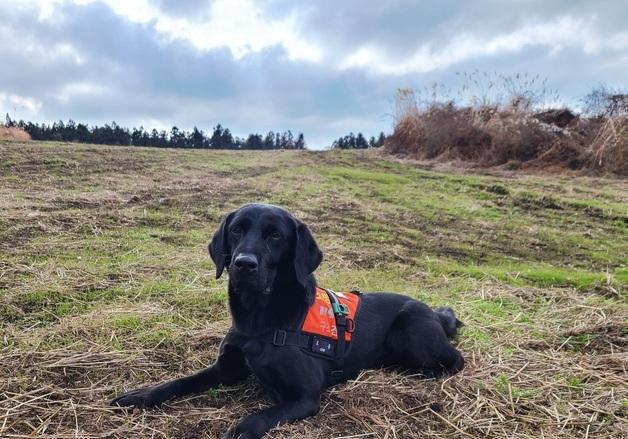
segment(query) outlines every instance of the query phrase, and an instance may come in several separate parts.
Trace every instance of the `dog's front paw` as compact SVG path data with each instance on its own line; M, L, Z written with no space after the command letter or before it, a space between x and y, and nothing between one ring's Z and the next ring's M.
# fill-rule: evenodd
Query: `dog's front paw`
M160 390L156 387L145 387L128 392L120 395L111 401L111 406L146 408L158 406L158 405L165 400L160 396Z

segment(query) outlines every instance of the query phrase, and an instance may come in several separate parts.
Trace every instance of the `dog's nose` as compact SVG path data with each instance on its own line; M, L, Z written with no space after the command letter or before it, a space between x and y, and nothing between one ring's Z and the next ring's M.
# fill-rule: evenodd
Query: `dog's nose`
M258 265L257 259L254 255L246 254L240 254L235 258L234 263L235 267L239 270L246 270L253 271L257 269Z

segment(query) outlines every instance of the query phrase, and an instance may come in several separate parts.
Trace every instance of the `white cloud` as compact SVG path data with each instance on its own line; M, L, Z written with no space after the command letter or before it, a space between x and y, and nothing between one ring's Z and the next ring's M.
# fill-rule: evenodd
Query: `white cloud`
M284 19L276 20L267 19L261 9L251 0L214 0L207 10L200 10L194 20L165 14L155 5L147 0L72 0L77 4L87 4L97 2L105 3L117 14L133 22L152 26L156 32L169 41L183 41L191 43L197 50L206 51L226 47L230 50L235 59L239 59L253 52L259 52L263 49L277 45L283 46L290 60L321 61L323 54L322 48L304 39L299 35L296 16L293 14Z
M462 34L453 38L442 48L434 49L432 42L420 45L413 55L405 59L391 59L379 48L368 46L359 48L338 66L342 69L363 68L379 74L390 75L402 75L412 73L424 73L446 68L463 61L478 57L499 55L518 52L528 47L537 46L545 47L551 55L555 55L566 47L576 47L588 54L597 53L603 50L628 50L628 33L621 33L612 38L602 38L595 32L591 22L587 22L567 16L547 23L526 26L511 32L484 39L471 34Z
M68 43L57 43L53 45L47 45L39 41L33 40L22 40L21 50L23 53L31 55L33 62L42 65L48 65L56 60L62 59L69 60L76 65L80 65L84 64L85 60L84 56L72 45Z
M70 101L73 98L78 97L81 95L92 97L96 97L105 93L108 89L107 87L93 83L87 82L78 82L74 83L70 83L65 85L57 92L55 96L59 101L66 102Z
M80 52L75 46L67 42L56 42L44 41L18 27L3 26L0 22L0 52L5 58L11 54L18 53L29 56L32 63L42 66L49 65L53 62L59 60L70 61L71 64L77 65L81 65L85 63L85 55Z
M147 23L159 18L159 10L152 5L149 1L145 0L73 0L74 3L78 5L84 5L98 2L107 4L117 15L123 16L131 21L138 23Z
M296 23L293 16L277 21L270 21L265 19L260 9L252 2L248 0L218 0L212 3L207 20L197 22L192 22L186 19L163 16L158 18L155 26L156 30L174 40L186 40L195 45L198 49L207 50L222 47L228 47L236 59L241 58L251 52L258 52L268 47L280 44L285 48L290 59L301 59L311 61L319 61L322 54L320 48L301 39L296 32Z
M34 98L5 92L0 92L0 114L5 115L7 112L12 118L19 119L36 116L42 107L42 102Z

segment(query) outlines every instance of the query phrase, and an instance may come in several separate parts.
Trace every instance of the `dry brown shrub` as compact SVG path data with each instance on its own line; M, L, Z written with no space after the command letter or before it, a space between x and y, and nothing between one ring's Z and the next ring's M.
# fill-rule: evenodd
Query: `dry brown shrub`
M452 104L439 105L435 104L423 113L411 113L400 120L388 148L395 152L395 146L399 147L397 151L423 159L432 159L446 154L452 158L477 159L484 148L490 145L491 139L489 134L476 127L473 122L472 109L459 110Z
M545 152L541 153L531 165L541 164L545 167L557 166L558 167L566 167L575 170L585 167L589 161L590 154L583 150L584 149L572 141L562 138L555 141Z
M20 141L31 140L31 136L25 131L16 127L4 127L0 126L0 140L18 140Z
M506 105L481 105L461 107L452 101L443 103L435 102L420 106L414 101L415 97L409 90L403 90L397 97L395 124L393 133L387 140L383 150L391 154L423 160L462 162L481 167L501 166L506 169L591 170L628 175L628 116L580 118L568 108L552 109L533 113L530 106L511 102Z
M434 103L422 111L413 111L400 117L392 134L385 145L385 150L391 153L421 159L461 160L489 166L499 165L512 161L528 161L549 148L556 136L540 122L524 113L513 111L500 111L494 107L485 106L475 109L470 107L462 108L456 107L453 103L441 104Z
M481 164L490 166L503 164L513 160L525 162L533 159L546 150L553 142L555 135L538 121L524 113L502 111L497 113L484 124L483 128L490 136L492 141L489 147L482 156Z
M621 116L623 117L609 118L603 123L591 145L590 149L592 154L592 165L596 167L622 175L628 175L628 116Z

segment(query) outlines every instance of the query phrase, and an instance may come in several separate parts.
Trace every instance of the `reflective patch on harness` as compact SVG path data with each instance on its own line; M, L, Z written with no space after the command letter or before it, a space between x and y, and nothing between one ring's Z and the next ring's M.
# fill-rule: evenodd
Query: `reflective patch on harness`
M330 355L334 356L334 351L333 347L334 343L328 340L316 337L313 337L312 340L312 349L311 347L312 352L319 354Z
M310 307L305 319L301 330L307 333L337 340L338 338L335 318L329 296L325 290L317 287L316 292L315 300L312 306ZM340 302L347 307L348 311L346 318L354 321L360 298L358 294L335 292ZM350 331L352 327L345 334L345 340L350 341L352 335Z

